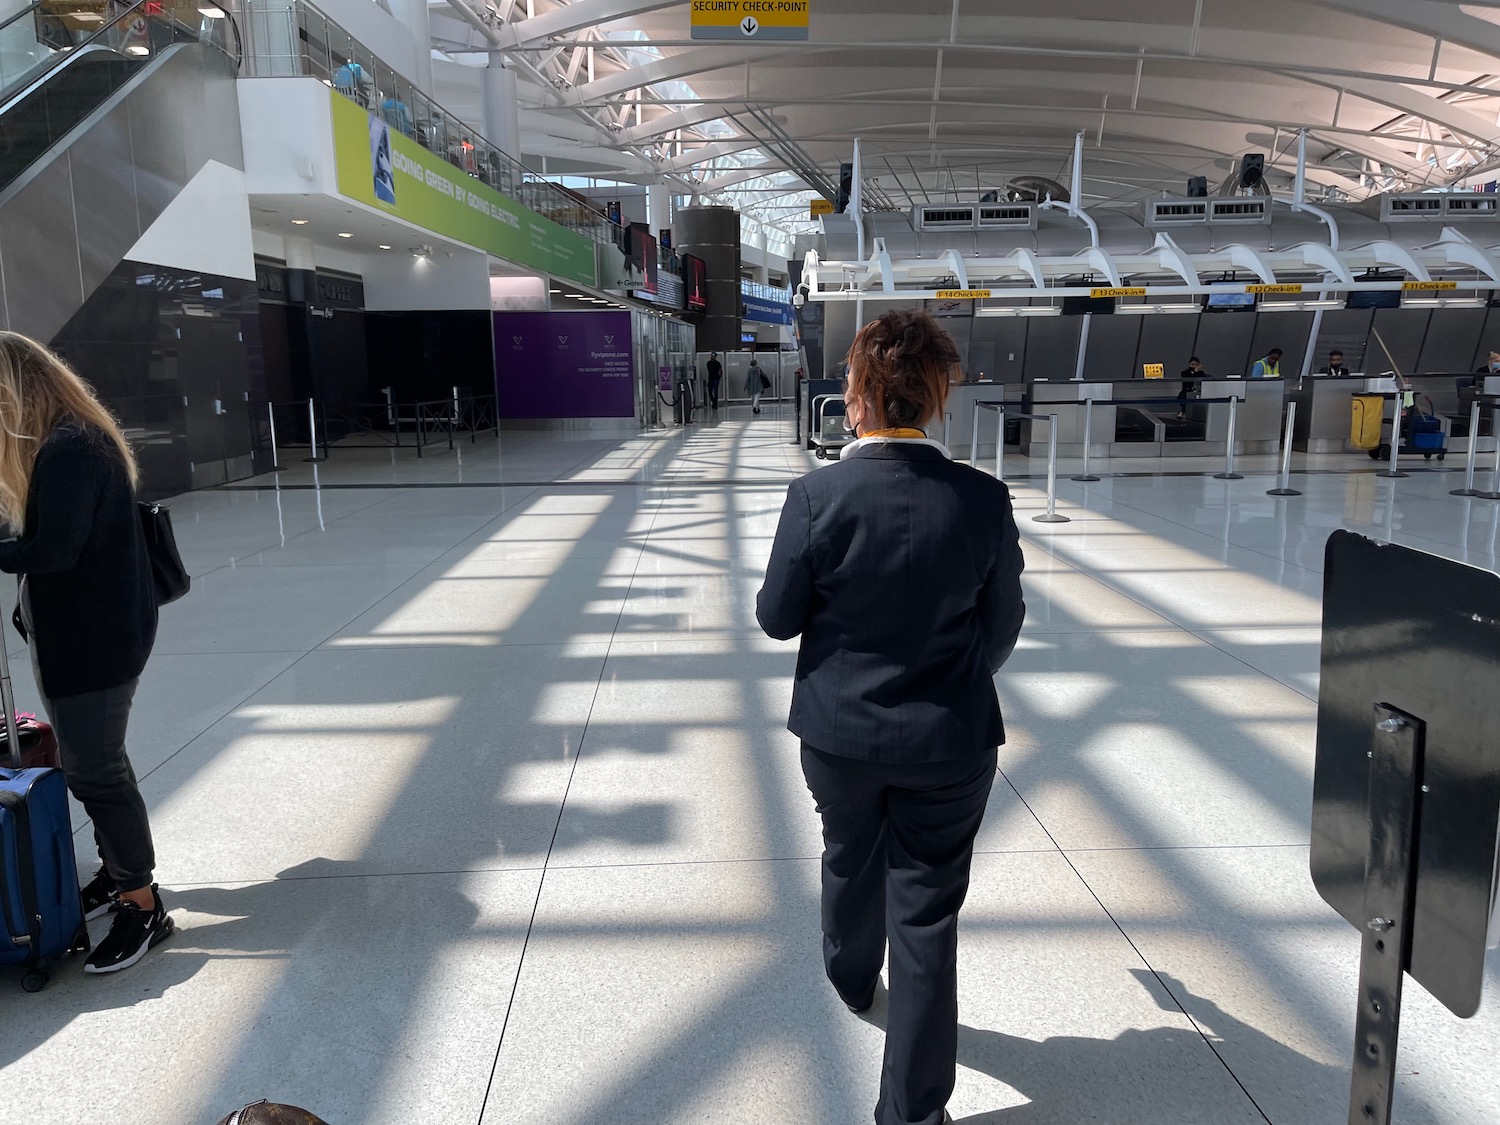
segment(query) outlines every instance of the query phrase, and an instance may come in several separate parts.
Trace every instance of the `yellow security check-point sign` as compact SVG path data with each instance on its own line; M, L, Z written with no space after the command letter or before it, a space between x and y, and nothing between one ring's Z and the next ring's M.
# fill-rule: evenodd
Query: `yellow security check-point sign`
M809 0L691 0L691 38L719 40L808 40Z
M832 201L822 198L815 198L810 201L810 217L815 218L834 213L835 207Z
M1164 364L1143 364L1143 370L1144 378L1149 379L1163 379L1165 372Z

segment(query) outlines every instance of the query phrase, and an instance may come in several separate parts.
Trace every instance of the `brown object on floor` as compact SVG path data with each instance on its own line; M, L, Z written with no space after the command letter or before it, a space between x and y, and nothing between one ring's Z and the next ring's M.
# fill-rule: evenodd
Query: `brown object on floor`
M220 1120L216 1125L330 1125L326 1121L306 1110L292 1106L263 1100L237 1110Z

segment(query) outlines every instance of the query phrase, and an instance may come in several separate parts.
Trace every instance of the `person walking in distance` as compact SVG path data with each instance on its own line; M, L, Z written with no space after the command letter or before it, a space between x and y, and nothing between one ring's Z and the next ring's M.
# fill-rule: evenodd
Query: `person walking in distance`
M753 413L758 415L761 411L759 403L764 390L769 387L769 381L755 359L751 358L744 389L751 399Z
M707 385L707 390L712 410L716 412L719 404L719 391L723 373L723 366L715 351L710 357L706 365Z
M941 416L959 354L952 340L925 311L889 311L860 330L850 351L845 406L858 440L844 447L839 461L794 480L788 491L756 609L758 622L772 639L800 638L788 727L801 741L801 764L823 824L822 887L823 956L827 976L844 1004L857 1013L873 1006L889 948L889 1004L883 1070L875 1120L880 1125L941 1125L956 1076L958 914L966 896L974 843L992 786L1004 733L993 677L1016 645L1025 612L1020 580L1024 562L1008 490L1002 482L951 459L921 428Z
M61 764L70 791L91 818L102 867L81 892L86 918L115 912L111 930L85 961L85 973L108 973L128 968L174 930L153 882L154 848L146 809L125 746L127 723L138 682L152 649L157 628L155 589L135 495L139 475L134 457L118 425L84 382L49 349L19 334L0 331L0 514L13 536L0 542L0 571L19 575L19 606L16 619L26 637L42 703L59 741Z

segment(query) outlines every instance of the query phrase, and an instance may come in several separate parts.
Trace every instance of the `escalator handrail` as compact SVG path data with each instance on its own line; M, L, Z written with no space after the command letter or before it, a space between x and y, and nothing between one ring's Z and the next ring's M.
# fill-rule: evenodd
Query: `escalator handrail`
M0 101L0 116L31 93L72 59L85 56L96 42L121 24L132 21L153 5L160 5L162 0L137 0L132 4L118 13L85 39L65 51L57 51L40 72L31 76L25 85ZM232 59L237 72L243 60L243 45L240 31L232 13L217 0L198 0L198 7L207 4L220 10L229 25L234 45L233 54L225 49L226 56ZM178 26L188 30L187 25L175 20L165 11L156 13L144 12L150 18L170 18ZM198 37L195 41L217 47L212 41ZM40 0L29 12L47 1ZM197 36L197 29L190 29Z
M2 32L12 24L28 16L32 15L51 0L34 0L34 2L0 22L0 32Z

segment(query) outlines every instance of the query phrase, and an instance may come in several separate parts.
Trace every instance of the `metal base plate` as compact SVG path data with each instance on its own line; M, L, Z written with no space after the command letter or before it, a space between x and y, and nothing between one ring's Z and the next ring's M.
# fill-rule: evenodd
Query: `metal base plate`
M1058 514L1048 514L1045 513L1032 517L1034 522L1047 523L1061 523L1072 522L1068 517Z
M1079 475L1069 478L1073 481L1078 482L1098 482L1101 478L1095 475Z
M1268 490L1266 494L1273 496L1299 496L1304 494L1300 491L1288 488L1284 489L1278 488L1276 489Z
M1409 476L1406 472L1385 470L1375 473L1376 476L1384 478L1405 478Z
M1233 473L1219 473L1213 475L1213 479L1228 480L1237 480L1244 479L1243 474Z

